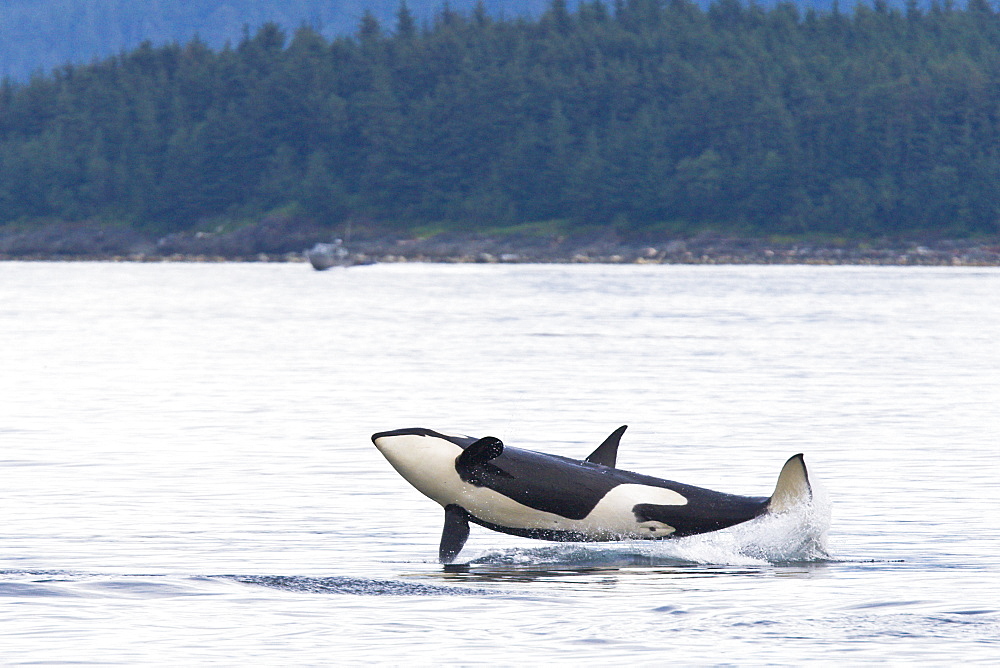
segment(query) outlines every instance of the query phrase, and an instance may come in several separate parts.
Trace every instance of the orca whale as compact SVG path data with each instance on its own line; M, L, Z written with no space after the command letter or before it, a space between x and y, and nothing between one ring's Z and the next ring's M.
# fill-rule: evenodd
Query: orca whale
M771 497L755 497L727 494L616 468L617 450L626 425L617 429L583 461L506 446L496 437L451 436L420 427L375 433L371 440L398 473L421 492L445 508L445 520L439 548L440 562L452 563L468 539L470 522L504 533L554 541L602 541L675 538L714 531L750 520L766 513L783 513L813 497L802 453L792 456L783 466Z

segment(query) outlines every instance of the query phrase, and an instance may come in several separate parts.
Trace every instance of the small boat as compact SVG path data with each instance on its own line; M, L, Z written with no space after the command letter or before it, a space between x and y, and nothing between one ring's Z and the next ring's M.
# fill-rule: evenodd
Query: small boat
M354 263L351 260L349 251L343 247L343 243L341 239L337 239L332 243L318 243L310 249L305 252L305 255L315 270L320 271L326 270L332 267L343 266L349 266Z

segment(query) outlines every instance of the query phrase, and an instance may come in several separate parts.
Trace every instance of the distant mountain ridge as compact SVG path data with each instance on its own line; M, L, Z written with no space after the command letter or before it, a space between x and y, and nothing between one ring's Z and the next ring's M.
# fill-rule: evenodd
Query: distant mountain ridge
M0 5L0 76L22 81L37 73L46 74L65 63L83 64L131 49L146 40L159 44L174 42L185 43L196 36L213 48L238 43L247 28L252 32L266 22L274 22L289 30L306 23L327 37L354 33L366 11L370 12L386 30L393 30L400 0L4 0ZM480 0L490 16L505 18L538 17L551 0ZM479 0L407 0L407 6L418 22L431 20L445 5L458 12L471 12ZM798 7L829 8L835 0L795 0ZM856 0L841 0L840 7L845 10L854 6ZM755 4L770 6L778 0L761 0ZM708 5L710 0L699 0L697 4ZM580 3L574 0L566 4L573 7ZM893 0L890 5L901 4L902 0Z
M289 30L306 23L328 37L355 32L366 9L388 29L393 27L400 0L3 0L0 10L0 75L22 80L34 73L46 73L65 63L85 63L133 48L147 39L157 45L176 41L184 44L196 35L212 48L239 42L246 26L252 33L265 22L274 22ZM496 15L533 14L545 6L545 0L483 0L489 12ZM444 0L409 0L407 6L418 20L427 20L444 5ZM471 10L477 0L450 0L450 6L457 11Z

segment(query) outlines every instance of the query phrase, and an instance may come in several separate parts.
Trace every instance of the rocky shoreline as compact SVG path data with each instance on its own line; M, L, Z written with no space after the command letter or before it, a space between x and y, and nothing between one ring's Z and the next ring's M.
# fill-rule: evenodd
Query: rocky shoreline
M444 234L424 239L401 238L391 235L357 235L345 241L348 265L394 262L494 263L741 264L1000 266L1000 237L984 240L918 239L858 241L830 243L775 239L743 238L712 234L684 237L626 240L607 234L554 237L527 235L500 236ZM305 252L316 243L332 241L330 230L281 219L272 219L228 233L181 233L153 239L131 229L83 225L55 225L32 230L0 230L0 260L42 261L223 262L306 262Z

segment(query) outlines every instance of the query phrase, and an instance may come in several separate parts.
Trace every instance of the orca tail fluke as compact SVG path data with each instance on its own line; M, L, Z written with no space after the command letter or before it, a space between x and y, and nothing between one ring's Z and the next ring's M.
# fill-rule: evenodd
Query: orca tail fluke
M775 490L770 499L768 505L768 512L779 513L786 512L802 504L807 503L812 500L812 489L802 453L791 457L784 465L779 475Z

